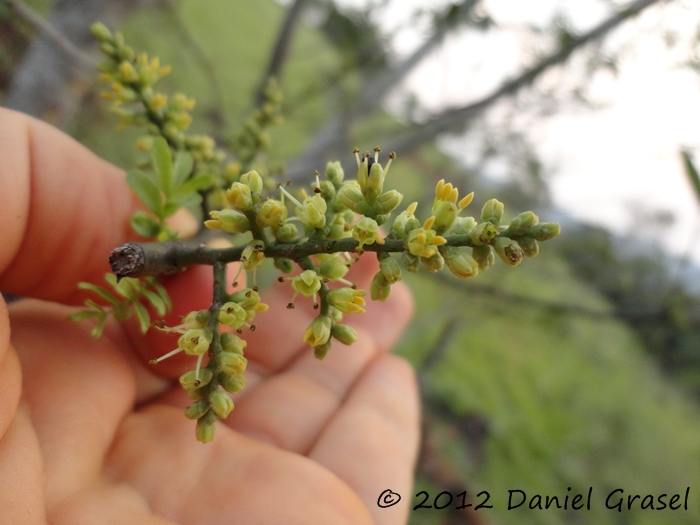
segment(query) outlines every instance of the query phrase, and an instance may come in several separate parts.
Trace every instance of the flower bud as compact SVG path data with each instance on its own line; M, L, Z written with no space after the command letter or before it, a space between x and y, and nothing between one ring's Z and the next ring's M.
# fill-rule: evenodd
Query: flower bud
M363 214L363 215L369 211L369 207L365 201L360 188L355 182L343 184L337 194L337 199L346 207L356 213Z
M429 257L421 257L420 259L426 269L432 273L442 270L444 266L444 260L442 256L439 252L437 252Z
M307 297L309 297L317 293L321 286L321 282L320 278L316 272L312 270L306 270L291 280L292 288L297 292Z
M414 256L429 258L439 252L437 246L445 244L446 240L442 237L437 235L435 231L430 228L429 221L425 221L428 228L417 228L409 233L406 241L406 245L409 252Z
M460 235L469 234L473 230L476 225L476 220L472 217L456 217L449 229L445 233L445 235Z
M517 242L506 237L498 237L493 244L494 249L504 263L512 267L516 266L521 262L524 255L523 251L520 247Z
M188 355L202 355L208 350L213 336L212 331L208 329L190 329L178 339L178 346L185 351Z
M123 61L119 66L118 70L122 80L122 82L127 83L137 82L139 80L139 76L132 64L128 61Z
M282 226L275 231L274 232L275 238L279 241L283 243L287 243L293 241L298 235L298 231L295 225L291 223L287 222Z
M343 258L335 254L334 256L330 257L321 263L319 267L319 272L321 276L331 281L343 278L349 270L347 263Z
M245 371L247 364L247 359L241 355L237 353L223 351L216 355L216 360L222 371L228 375L234 375L241 374Z
M314 354L317 359L320 360L324 359L331 347L331 342L329 341L325 343L325 344L317 346L314 347Z
M205 415L209 410L210 406L208 400L202 399L188 406L185 412L185 416L189 419L198 419Z
M197 372L193 370L186 373L179 377L179 381L185 391L191 391L206 385L210 382L213 376L213 371L208 368L203 368L199 370L199 377L197 380Z
M226 191L226 198L235 208L241 211L249 211L253 206L253 201L250 187L239 182L234 182L229 190Z
M262 228L267 227L280 228L286 220L288 214L286 206L281 201L274 199L267 199L261 206L256 216L256 223Z
M519 236L525 234L529 229L538 224L538 217L531 210L520 214L513 219L504 234L507 236Z
M472 256L479 266L479 269L483 271L487 270L490 266L494 264L495 260L495 256L490 245L483 245L481 246L477 246L472 249Z
M208 326L210 316L210 312L207 310L201 310L197 311L193 311L188 313L183 320L184 328L188 330L195 328L204 328Z
M478 246L489 244L498 234L498 228L491 222L482 222L475 227L470 233L470 237L473 243Z
M389 255L380 259L379 266L380 270L383 275L390 284L394 284L402 279L401 269L397 261Z
M330 182L337 186L343 182L344 176L344 172L340 162L336 161L337 162L328 162L326 168L326 176Z
M92 33L98 40L105 41L111 41L113 37L111 33L107 27L103 24L99 22L95 22L90 28Z
M247 271L252 271L262 266L265 260L264 247L262 241L256 240L252 240L245 247L241 255L241 261L243 268Z
M482 209L481 218L482 222L489 222L496 226L498 226L503 215L504 209L504 204L495 199L489 199L484 205Z
M329 181L321 181L319 186L320 190L320 193L324 200L330 200L334 198L336 194L336 190L333 184Z
M357 332L351 327L347 325L339 324L334 324L331 330L331 336L341 343L345 345L352 345L357 339Z
M460 211L455 203L448 201L440 201L437 205L433 206L432 215L435 216L435 222L433 227L437 233L442 233L450 227Z
M403 195L395 190L390 190L380 195L375 202L374 209L378 214L389 214L402 203Z
M263 191L264 184L262 178L257 171L254 170L240 176L240 183L247 185L250 189L251 193L258 195Z
M295 212L297 216L302 222L303 224L316 229L321 229L325 226L326 222L325 214L327 210L327 204L320 194L315 194L315 195L304 200L302 207L296 207Z
M274 259L274 265L277 269L286 274L291 273L294 269L294 263L291 259L280 257Z
M391 285L382 272L377 272L374 276L370 284L370 296L372 300L383 302L389 297L391 290Z
M361 307L366 304L362 297L366 295L366 291L358 289L354 290L346 287L329 291L326 297L327 302L332 306L336 308L343 313L363 313L366 311Z
M518 239L518 243L522 249L525 256L531 258L537 256L539 252L539 246L536 240L531 237L527 236L523 236Z
M222 333L220 337L220 343L223 351L241 355L243 355L243 349L247 346L247 342L236 335L228 333Z
M222 372L218 377L219 384L227 391L231 393L235 393L241 390L245 387L246 383L246 379L244 375L239 374L235 375L229 375Z
M210 215L214 220L208 220L204 223L207 228L215 230L222 230L231 233L244 233L250 230L250 223L246 216L236 210L230 209L226 209L219 211L211 211Z
M539 223L528 232L531 237L538 241L543 242L551 239L560 234L560 228L559 224L555 223Z
M370 203L375 201L382 191L385 178L385 171L379 162L374 161L369 169L365 184L362 183L358 174L358 181L362 189L362 192L369 204ZM363 164L367 164L366 160Z
M246 319L246 310L234 302L226 302L219 310L218 318L221 323L234 329L240 329Z
M191 390L187 390L188 397L194 401L198 401L207 397L209 392L209 386L204 386Z
M419 257L413 255L406 251L402 252L402 262L406 270L413 273L417 272L419 267L420 261Z
M368 217L363 217L353 226L352 235L355 240L359 241L359 245L358 249L362 250L365 245L370 245L375 243L382 244L385 242L379 232L379 227L376 221Z
M216 416L212 411L208 411L205 415L201 417L197 420L196 431L196 439L203 443L211 442L214 438L216 430Z
M477 262L463 250L457 247L448 246L443 248L443 254L446 264L451 272L460 279L464 279L474 277L478 274L479 266Z
M309 345L314 347L325 344L329 340L331 332L332 322L331 318L325 315L323 315L315 318L304 333L303 340L309 344Z
M231 399L228 394L219 389L217 389L209 395L209 399L208 399L211 409L219 418L224 419L230 414L234 407L233 401Z

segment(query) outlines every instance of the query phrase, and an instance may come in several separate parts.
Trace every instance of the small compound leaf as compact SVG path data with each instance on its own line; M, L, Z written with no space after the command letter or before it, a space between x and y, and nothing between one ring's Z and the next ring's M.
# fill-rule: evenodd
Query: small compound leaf
M110 303L114 305L118 304L119 300L105 288L98 286L85 282L78 283L78 289L89 290L97 294L104 299Z
M216 176L210 173L204 173L196 176L180 185L175 192L175 197L185 197L192 193L212 187L216 182Z
M136 315L139 321L140 327L142 333L146 333L151 323L149 314L146 308L139 302L135 301L133 304Z
M107 318L105 314L99 318L96 326L95 326L91 332L91 336L95 338L99 338L101 335L104 329L106 322Z
M150 303L153 305L157 312L158 316L163 317L167 312L166 306L164 301L159 295L152 291L148 290L144 290L143 293Z
M184 151L179 151L176 156L174 165L172 186L176 189L180 187L188 178L192 171L194 163L192 155L188 152Z
M190 193L190 194L173 198L169 200L165 207L164 216L167 217L171 216L181 208L186 208L192 211L199 208L201 201L201 195L198 193Z
M72 321L78 321L100 316L100 312L90 309L92 310L81 310L71 313L68 318Z
M137 194L146 207L159 217L162 217L163 211L163 201L160 189L158 187L149 176L142 171L137 169L130 169L126 175L126 180L129 185Z
M156 237L160 231L160 225L158 221L151 216L144 212L138 211L131 217L131 225L135 232L139 235L147 238Z
M157 294L160 296L166 306L167 311L172 310L172 303L168 293L164 286L157 282L153 282L152 285Z
M166 196L171 194L173 182L173 168L171 151L166 140L162 137L158 137L153 140L152 157L153 166L157 174L160 186Z
M132 309L128 307L132 304L128 302L123 302L116 306L112 310L112 314L115 320L120 321L120 322L130 318L133 313Z

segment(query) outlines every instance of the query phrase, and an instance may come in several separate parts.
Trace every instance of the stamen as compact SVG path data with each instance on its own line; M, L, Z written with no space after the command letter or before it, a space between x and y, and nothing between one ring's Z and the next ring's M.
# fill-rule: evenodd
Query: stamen
M294 197L281 186L280 185L281 192L282 190L283 195L285 195L294 203L299 207L303 207L303 205Z
M238 286L238 278L243 270L243 265L240 265L238 270L234 278L233 286L236 287Z
M196 381L199 381L199 375L201 364L203 359L204 353L203 353L199 355L196 367L196 372L195 377Z
M360 150L358 148L354 148L353 150L353 154L355 155L358 167L359 169L361 162L361 161L359 153Z
M161 361L170 357L182 351L184 349L180 348L178 348L156 359L149 360L149 364L156 364Z

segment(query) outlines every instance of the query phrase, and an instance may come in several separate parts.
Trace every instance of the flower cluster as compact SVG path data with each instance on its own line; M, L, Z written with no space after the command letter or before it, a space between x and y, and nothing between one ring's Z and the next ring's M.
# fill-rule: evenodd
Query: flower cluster
M180 383L194 402L184 411L187 418L197 420L196 436L199 441L207 443L214 438L217 418L225 419L234 407L232 399L226 392L233 393L242 390L246 383L244 374L248 360L244 357L243 350L247 344L245 340L234 334L220 331L220 323L241 333L244 325L254 331L255 325L251 324L257 313L266 311L269 307L261 301L258 292L252 288L246 288L224 296L222 305L214 304L210 310L193 311L183 318L180 325L173 327L155 326L163 331L181 334L178 340L178 347L157 359L151 360L152 365L181 352L198 357L195 370L187 372L180 377ZM202 367L203 359L205 355L209 357L206 367Z
M367 292L346 279L351 265L365 252L374 252L379 265L368 290L371 300L386 301L393 285L402 280L402 271L416 272L422 266L432 273L446 268L460 279L470 278L489 268L499 257L507 266L516 267L524 258L538 255L538 242L549 240L560 232L557 223L540 223L535 213L525 211L503 225L504 205L493 198L485 203L478 218L461 215L474 199L473 192L460 199L458 188L442 180L437 183L430 213L419 220L417 203L412 203L390 220L404 198L397 190L384 188L395 153L389 153L387 163L381 164L378 146L373 153L354 150L357 169L355 180L347 180L340 162L327 163L323 178L318 171L309 188L295 190L273 182L267 169L250 170L255 156L266 149L269 141L264 129L279 122L280 89L273 81L266 91L266 100L246 123L234 146L238 161L222 168L223 156L216 151L211 138L187 135L193 101L180 94L169 98L152 87L168 70L155 59L135 52L124 43L123 37L98 24L92 28L108 58L100 67L103 79L112 85L105 97L113 101L122 123L145 124L150 135L139 144L151 152L153 174L130 169L126 179L155 217L145 213L132 221L137 232L166 241L173 238L164 219L204 195L205 229L233 235L238 247L217 251L200 244L190 246L171 242L182 257L165 257L152 245L142 245L145 261L151 249L163 265L179 261L214 265L214 294L210 309L188 313L180 325L169 328L157 323L159 329L178 334L177 348L155 360L154 364L181 352L197 358L195 367L181 376L179 381L194 402L185 411L187 418L196 419L196 438L204 443L213 440L217 418L226 418L234 407L230 395L245 386L244 328L255 330L254 316L267 310L256 288L256 275L269 258L284 275L278 281L289 283L292 309L299 294L312 300L318 314L303 333L302 339L312 347L317 358L324 359L334 340L348 346L357 340L357 332L343 322L344 315L365 312ZM252 287L227 293L226 262L240 261L240 271L250 273ZM85 318L103 315L96 304L81 314ZM141 319L145 310L134 298L132 306ZM111 300L101 288L88 286L104 299ZM165 301L155 293L145 290L148 299ZM206 163L216 163L218 167L205 174ZM233 278L234 290L238 285L238 274Z

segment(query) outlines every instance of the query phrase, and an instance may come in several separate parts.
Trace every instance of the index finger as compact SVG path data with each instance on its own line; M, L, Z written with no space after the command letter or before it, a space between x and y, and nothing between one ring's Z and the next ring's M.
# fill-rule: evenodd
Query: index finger
M66 135L46 124L22 114L0 108L0 232L0 289L16 294L61 302L71 302L71 297L77 298L76 284L81 281L99 282L109 269L107 257L111 249L129 238L129 218L137 208L134 196L125 181L122 171L101 159Z

